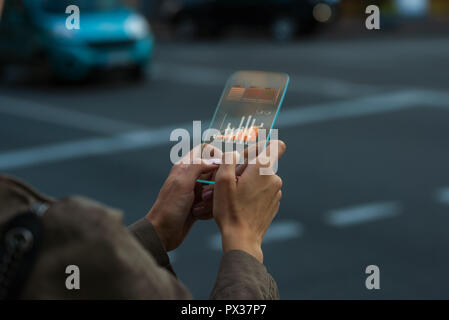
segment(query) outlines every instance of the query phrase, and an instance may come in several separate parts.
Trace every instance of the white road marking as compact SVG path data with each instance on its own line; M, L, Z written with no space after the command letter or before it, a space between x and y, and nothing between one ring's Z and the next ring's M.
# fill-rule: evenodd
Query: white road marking
M110 119L100 116L93 115L73 110L65 109L61 107L54 107L14 97L0 96L0 113L27 118L43 122L50 123L97 133L108 134L113 134L122 132L139 130L144 127L133 124L127 123L123 121Z
M153 66L153 75L155 79L161 79L170 81L202 86L224 86L228 77L232 74L232 71L204 66L189 66L177 64L165 63L159 63ZM307 76L292 74L290 84L289 91L313 93L335 97L341 97L375 93L381 89L380 87L367 84L361 84L338 79L313 76Z
M283 221L273 222L269 228L264 238L263 243L264 244L288 240L300 237L304 234L304 227L299 222L292 220L281 220ZM209 242L210 247L215 250L222 250L221 235L222 234L218 233L210 237Z
M52 162L131 150L145 148L149 148L170 143L169 139L170 133L174 128L184 128L190 131L193 124L180 124L157 129L138 130L103 138L93 138L25 149L0 153L0 170L10 170ZM442 94L434 96L432 92L425 92L406 91L402 92L365 97L331 103L287 108L281 112L278 128L306 125L320 122L401 110L431 103L441 106L446 97ZM112 125L114 130L121 130L125 127ZM203 122L204 129L207 122ZM70 124L76 125L76 121Z
M445 187L447 188L444 188L437 190L436 195L436 200L440 203L445 205L449 205L449 187Z
M166 144L168 140L172 127L155 130L138 131L116 135L111 137L97 138L93 138L50 145L25 149L2 153L0 155L0 170L9 170L40 165L52 162L79 158L113 153L122 151L126 151L149 147L154 147Z
M291 81L288 90L303 93L314 93L321 96L340 97L351 97L363 95L372 95L381 91L385 91L386 88L378 85L357 83L345 80L333 78L306 75L290 74ZM167 63L158 63L153 66L153 75L155 79L161 79L170 81L203 86L224 86L227 79L232 73L231 70L202 66L197 66ZM427 105L449 107L449 95L446 91L428 90L417 88L408 87L401 89L402 91L416 94L419 99L419 103Z
M344 227L359 224L390 217L394 217L400 214L402 210L402 206L397 202L377 202L375 203L369 203L356 206L333 210L329 212L325 215L325 221L330 224L337 227Z
M426 104L436 107L440 107L449 108L449 93L445 92L429 90L422 90L420 91L426 98Z
M349 100L295 108L287 108L281 111L279 118L279 128L286 127L310 124L323 121L355 117L395 111L403 109L407 109L422 104L422 101L427 97L418 92L410 91L403 91L405 92L392 93L370 96Z

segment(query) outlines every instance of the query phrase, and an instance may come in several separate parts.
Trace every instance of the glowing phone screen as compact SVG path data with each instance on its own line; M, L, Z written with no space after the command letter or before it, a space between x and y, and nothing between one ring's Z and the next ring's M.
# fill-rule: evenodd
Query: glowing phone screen
M253 144L264 140L268 142L282 103L289 81L289 76L284 73L276 73L256 71L238 71L229 78L223 92L208 130L213 129L213 133L203 142L215 145L222 144L221 150L226 151L230 150L230 145L233 150L241 150ZM200 181L207 183L214 183L210 181ZM240 148L235 147L240 144Z

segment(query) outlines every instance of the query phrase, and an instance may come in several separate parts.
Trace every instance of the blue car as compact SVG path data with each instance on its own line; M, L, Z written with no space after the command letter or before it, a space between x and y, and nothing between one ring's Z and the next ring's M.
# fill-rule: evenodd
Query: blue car
M136 79L142 79L151 60L154 47L154 40L149 25L144 17L129 8L120 0L7 0L4 4L4 11L0 21L0 67L13 64L25 64L35 66L47 65L51 73L58 78L73 80L79 80L87 77L90 73L110 69L122 69L127 71ZM66 11L66 7L75 5L80 9L79 29L70 29L74 22L70 15L75 11Z

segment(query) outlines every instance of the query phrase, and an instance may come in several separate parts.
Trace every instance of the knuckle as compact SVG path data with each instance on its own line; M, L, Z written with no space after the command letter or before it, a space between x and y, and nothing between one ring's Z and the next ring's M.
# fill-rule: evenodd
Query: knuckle
M183 189L183 188L185 185L185 179L182 179L182 176L178 175L175 175L171 180L171 184L174 188L179 189Z
M281 178L277 175L274 175L273 178L273 185L277 188L275 189L280 189L282 188L283 182Z
M280 152L284 153L285 152L287 148L285 143L283 141L279 140L278 147Z
M181 162L177 162L179 163L174 164L172 168L171 172L177 174L181 171L183 170L183 166L184 166L186 165Z
M216 180L217 183L229 184L230 183L233 181L233 176L231 174L225 173L221 173L223 174L217 175Z

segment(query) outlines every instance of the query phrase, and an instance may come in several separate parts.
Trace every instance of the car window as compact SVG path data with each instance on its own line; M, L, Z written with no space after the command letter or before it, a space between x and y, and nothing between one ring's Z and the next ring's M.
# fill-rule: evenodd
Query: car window
M25 5L22 0L9 0L5 1L3 11L1 22L2 27L6 27L11 24L17 25L18 24L25 24L29 22L29 17L27 9Z
M3 22L3 20L11 22L22 22L26 20L27 20L28 16L27 12L26 7L22 0L7 0L9 1L5 1L2 19Z
M80 11L102 11L113 10L121 8L125 6L124 1L120 0L40 0L43 9L48 12L55 13L65 13L66 8L71 5L75 5L79 7Z

